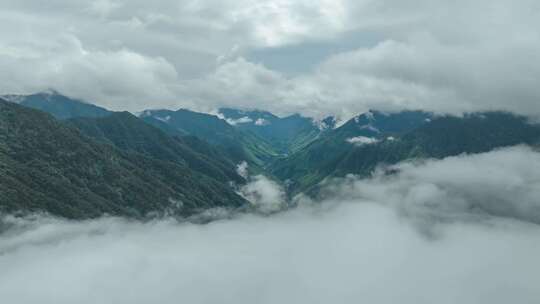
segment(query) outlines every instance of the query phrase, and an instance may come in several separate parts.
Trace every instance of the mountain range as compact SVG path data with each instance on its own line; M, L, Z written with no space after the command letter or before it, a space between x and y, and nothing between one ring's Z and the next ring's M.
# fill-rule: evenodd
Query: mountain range
M243 182L243 178L235 173L233 164L225 162L221 163L218 158L209 161L214 150L204 151L205 145L185 145L193 139L178 140L160 136L161 131L152 127L131 130L128 134L137 136L120 139L112 133L101 137L99 130L107 132L108 122L100 119L93 121L59 121L49 114L5 101L0 99L0 210L10 213L29 212L45 212L68 218L87 218L96 217L104 214L142 218L155 214L167 214L190 215L212 207L223 207L238 208L249 204L230 186L229 181ZM115 126L130 126L131 116L120 113L113 116ZM117 135L122 133L122 129L115 129ZM139 133L142 129L149 132L145 134ZM149 139L148 134L157 135Z
M290 155L302 149L316 139L325 131L332 129L335 125L335 121L331 116L318 123L310 118L300 116L296 114L281 118L271 113L263 111L246 111L228 108L223 108L218 110L219 116L223 118L230 124L243 131L253 133L269 142L276 151L282 155Z
M522 144L537 146L540 142L540 126L524 117L504 112L471 113L460 116L439 115L420 111L407 111L388 113L373 110L361 114L338 126L332 116L319 121L296 114L282 118L266 111L222 108L214 115L186 110L146 110L136 116L127 112L115 112L53 92L28 95L6 95L0 102L0 209L9 213L41 211L69 218L91 218L106 214L143 218L147 216L165 214L187 216L214 207L241 209L250 207L250 203L240 195L238 189L247 182L245 175L237 170L239 163L247 162L251 174L263 174L285 186L290 197L300 193L317 196L322 182L334 177L343 177L349 174L368 177L377 167L415 159L440 158L467 153L480 153L507 146Z

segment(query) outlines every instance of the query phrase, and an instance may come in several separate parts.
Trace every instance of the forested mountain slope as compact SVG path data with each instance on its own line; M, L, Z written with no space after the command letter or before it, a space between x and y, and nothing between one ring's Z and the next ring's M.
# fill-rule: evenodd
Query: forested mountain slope
M111 112L104 108L59 94L59 92L51 91L27 95L11 95L5 96L8 100L19 104L28 107L46 112L52 115L58 119L67 119L77 117L103 117L108 116Z
M460 117L447 116L427 118L418 117L417 123L405 123L403 128L377 126L372 122L365 127L358 127L359 118L335 130L303 150L288 158L274 163L271 172L280 179L288 181L292 192L305 191L329 177L349 174L368 175L380 164L394 164L404 160L418 158L442 158L463 153L477 153L486 152L496 148L521 144L537 144L540 140L540 127L527 121L526 118L503 112L491 112L470 114ZM404 113L392 115L398 120ZM359 124L366 126L365 122Z
M235 208L245 206L247 202L233 191L228 185L192 170L186 165L175 162L151 158L141 153L123 151L110 144L101 143L83 135L76 129L56 120L50 115L12 103L0 99L0 210L7 212L23 212L42 211L69 218L91 218L106 214L135 217L142 217L152 214L169 213L187 215L209 208L218 206Z
M271 113L263 111L246 111L228 108L223 108L219 110L220 115L240 130L253 133L269 142L279 154L286 155L291 154L300 150L316 139L324 132L333 128L333 119L327 119L317 124L313 119L296 114L284 117L279 117Z
M67 121L86 135L102 141L110 143L123 150L140 153L146 156L159 160L168 161L187 166L191 169L207 176L225 183L227 182L244 183L244 179L236 173L236 164L210 145L195 137L189 136L171 136L127 112L116 112L106 117L100 118L77 118Z
M157 127L170 134L185 135L191 135L196 136L218 147L226 152L228 157L237 162L246 161L255 166L263 167L271 160L278 156L278 152L267 142L254 134L247 132L242 132L218 117L213 115L181 109L176 111L164 110L151 110L145 111L139 116L146 122Z

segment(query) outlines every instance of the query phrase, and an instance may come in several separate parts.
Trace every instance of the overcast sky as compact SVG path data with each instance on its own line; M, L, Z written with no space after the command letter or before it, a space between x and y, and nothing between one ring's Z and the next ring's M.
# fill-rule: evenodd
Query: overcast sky
M460 0L450 1L416 0L184 0L91 0L83 1L61 0L0 0L0 93L27 93L53 88L71 96L85 99L115 110L125 109L135 111L147 108L189 108L208 111L223 105L271 110L280 114L296 112L319 117L329 114L348 116L372 108L384 110L419 109L455 113L466 111L500 109L540 116L540 2L532 0Z

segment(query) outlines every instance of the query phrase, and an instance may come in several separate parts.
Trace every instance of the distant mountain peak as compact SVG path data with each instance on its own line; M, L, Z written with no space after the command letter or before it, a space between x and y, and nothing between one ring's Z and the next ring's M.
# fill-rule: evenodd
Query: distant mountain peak
M315 120L311 118L305 117L298 113L283 117L278 116L266 111L225 108L218 109L218 117L225 121L230 125L241 131L255 135L272 145L273 149L284 155L288 154L297 150L305 146L318 137L323 130L334 127L334 123L330 120L323 122Z
M217 116L233 126L240 125L249 125L259 127L270 125L275 120L280 118L270 112L259 110L248 110L244 109L224 108L219 108L218 111Z
M368 111L358 115L353 118L356 123L359 124L364 124L372 122L376 120L377 119L376 116L383 115L385 115L380 112L372 110L368 110Z
M168 123L169 123L169 122L171 118L171 117L172 116L168 115L163 117L157 116L155 118L163 122Z
M42 98L44 102L45 101L50 101L52 100L54 96L63 97L68 98L57 91L53 89L48 89L37 93L29 94L8 94L0 96L2 98L7 101L15 103L20 103L31 97L40 98ZM83 102L78 100L77 100L79 102Z
M332 116L329 116L321 120L319 120L313 119L313 124L321 131L331 130L336 128L338 121L336 117Z
M4 99L31 108L46 112L54 116L58 119L67 119L75 117L103 117L109 115L111 112L106 109L79 99L75 99L61 94L58 91L51 89L45 91L28 95L17 95L13 94L4 96Z

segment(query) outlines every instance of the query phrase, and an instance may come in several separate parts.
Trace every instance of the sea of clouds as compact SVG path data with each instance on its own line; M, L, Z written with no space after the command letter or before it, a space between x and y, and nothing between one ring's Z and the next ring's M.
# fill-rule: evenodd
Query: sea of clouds
M359 179L352 176L339 180L328 181L322 200L314 201L302 196L295 198L296 208L274 214L234 214L204 225L170 219L153 220L145 223L115 218L107 218L76 222L41 216L23 218L3 217L0 228L0 301L4 303L323 303L540 303L540 262L540 153L526 147L515 147L483 154L458 156L445 159L403 163L393 167L381 169L370 179ZM284 199L277 184L256 176L243 191L265 206L267 192L275 200Z

